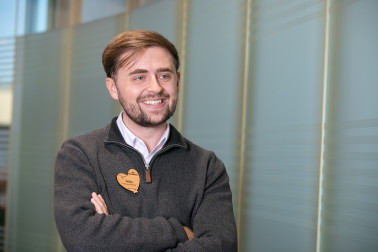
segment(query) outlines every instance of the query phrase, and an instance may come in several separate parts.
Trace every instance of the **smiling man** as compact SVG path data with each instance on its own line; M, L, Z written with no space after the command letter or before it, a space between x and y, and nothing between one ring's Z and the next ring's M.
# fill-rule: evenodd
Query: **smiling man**
M182 136L168 121L175 111L178 98L180 75L178 71L179 59L176 48L169 41L159 34L151 31L137 30L123 33L114 38L104 49L102 62L107 76L106 85L111 97L119 102L124 110L105 127L66 141L57 155L55 166L54 211L57 227L64 246L69 251L237 251L236 229L232 206L232 199L228 177L224 165L213 153L194 144Z

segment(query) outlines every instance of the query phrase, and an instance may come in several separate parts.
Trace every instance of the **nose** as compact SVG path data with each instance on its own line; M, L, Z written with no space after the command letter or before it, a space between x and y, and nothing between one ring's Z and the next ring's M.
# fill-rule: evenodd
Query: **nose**
M160 92L162 89L161 85L160 85L158 77L155 75L154 74L150 81L148 88L148 91L156 93L160 93Z

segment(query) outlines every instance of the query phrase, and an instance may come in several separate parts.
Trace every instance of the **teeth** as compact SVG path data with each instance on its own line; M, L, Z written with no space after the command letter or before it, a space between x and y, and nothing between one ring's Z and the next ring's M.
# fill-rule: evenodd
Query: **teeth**
M154 101L150 100L148 100L143 103L153 105L159 104L163 102L163 100L152 100Z

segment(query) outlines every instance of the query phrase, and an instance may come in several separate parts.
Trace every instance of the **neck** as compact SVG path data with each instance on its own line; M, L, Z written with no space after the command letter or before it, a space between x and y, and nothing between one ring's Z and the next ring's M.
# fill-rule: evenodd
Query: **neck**
M147 127L140 126L140 125L131 120L126 116L125 117L124 112L122 117L123 121L123 122L126 126L131 132L145 143L147 147L149 152L151 152L156 146L163 135L165 131L168 124L168 122L167 121L161 124L155 126Z

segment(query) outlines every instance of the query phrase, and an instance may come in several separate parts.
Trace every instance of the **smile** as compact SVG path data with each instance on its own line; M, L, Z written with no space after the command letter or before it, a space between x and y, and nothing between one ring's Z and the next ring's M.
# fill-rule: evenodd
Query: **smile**
M155 105L163 103L163 102L162 98L161 100L149 100L142 102L145 104L151 105Z

